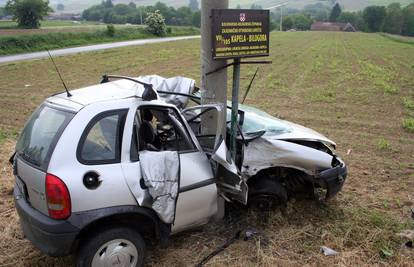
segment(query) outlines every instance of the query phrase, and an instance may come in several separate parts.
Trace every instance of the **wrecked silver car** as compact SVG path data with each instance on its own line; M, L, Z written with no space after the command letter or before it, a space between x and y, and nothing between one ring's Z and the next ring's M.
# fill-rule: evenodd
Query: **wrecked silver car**
M145 260L146 240L159 240L164 246L171 235L224 218L224 200L235 201L265 209L285 203L290 195L304 193L313 196L316 189L324 189L328 198L334 196L343 186L347 173L345 164L334 154L334 143L316 132L292 123L276 119L259 110L242 105L239 115L239 126L236 163L229 155L226 144L228 138L223 134L226 107L221 104L189 105L190 99L199 104L200 98L194 95L195 80L181 77L167 79L157 76L147 76L135 78L120 76L105 76L99 84L57 94L46 99L34 112L22 130L13 155L10 159L15 177L14 200L24 235L40 250L52 256L75 255L76 266L142 266ZM202 117L215 120L210 132L202 127Z

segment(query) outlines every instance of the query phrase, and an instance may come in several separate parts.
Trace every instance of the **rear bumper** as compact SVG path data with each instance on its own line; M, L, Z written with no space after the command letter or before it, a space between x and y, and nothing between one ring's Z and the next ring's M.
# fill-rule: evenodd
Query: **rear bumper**
M341 162L341 164L340 165L330 169L325 170L321 172L316 176L317 180L321 186L327 190L326 197L326 199L329 199L335 196L342 188L345 182L348 172L345 163Z
M16 208L20 218L20 223L25 237L33 243L33 245L45 253L51 256L63 256L71 254L76 242L76 238L80 230L68 222L63 220L62 221L54 220L34 209L29 205L22 195L17 187L14 188L14 199Z

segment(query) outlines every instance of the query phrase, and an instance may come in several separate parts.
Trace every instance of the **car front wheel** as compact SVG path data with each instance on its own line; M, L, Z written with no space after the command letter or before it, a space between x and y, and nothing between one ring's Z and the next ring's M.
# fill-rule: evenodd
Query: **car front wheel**
M249 188L248 205L253 208L257 209L260 211L269 211L279 206L286 204L288 198L286 190L281 183L278 182L267 177L258 177L253 181L249 184Z
M76 257L76 267L106 267L110 266L119 267L130 267L143 266L145 255L145 243L139 232L127 227L117 227L99 231L95 234L91 236L82 243Z

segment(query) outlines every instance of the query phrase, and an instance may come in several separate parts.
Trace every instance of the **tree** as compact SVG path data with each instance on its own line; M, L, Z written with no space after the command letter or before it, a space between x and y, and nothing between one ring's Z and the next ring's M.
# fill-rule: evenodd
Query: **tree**
M402 12L400 3L392 3L387 7L386 12L386 16L384 21L383 30L385 32L393 34L401 34L404 21L403 12Z
M199 9L199 4L198 0L190 0L189 3L189 8L193 11L198 11Z
M99 21L103 20L104 12L105 14L105 9L103 5L101 4L99 5L95 5L89 8L84 10L82 14L82 18L89 21Z
M166 32L166 28L165 19L162 15L159 10L156 10L156 11L152 13L148 13L146 20L145 18L146 30L149 32L155 35L159 36L163 36Z
M405 7L403 11L404 23L402 29L402 34L405 35L410 36L414 36L414 3Z
M356 14L352 12L342 12L338 18L337 17L337 22L346 23L351 23L353 25L357 24L356 23L357 17L356 19Z
M199 28L201 25L201 12L199 11L197 11L193 13L192 18L192 25Z
M125 16L126 15L132 11L130 6L125 4L118 4L113 7L113 9L114 13L121 16Z
M309 30L311 26L312 22L311 18L308 16L302 13L301 14L297 14L292 17L293 19L294 28L298 30Z
M284 31L292 29L294 26L294 22L291 16L288 16L283 19L282 29L284 30Z
M5 8L1 7L0 8L0 19L4 17L5 16L6 16Z
M336 22L338 18L341 14L342 10L339 4L340 3L337 3L333 6L329 19L330 22Z
M35 28L40 28L40 22L48 13L53 11L49 6L49 2L41 0L9 0L6 5L6 10L12 14L13 14L13 19L17 21L17 22L20 27Z
M307 14L309 14L311 18L317 21L327 21L331 12L331 7L322 3L317 3L313 4L309 4L304 7L303 11Z
M59 3L57 6L57 10L59 11L63 11L65 7L62 3Z
M102 1L102 6L106 8L112 8L114 6L112 2L112 0L106 0Z
M179 25L191 25L192 23L192 15L193 13L189 7L183 6L177 9L177 18L179 18ZM201 17L200 18L201 20Z
M364 9L363 14L363 18L367 25L369 31L372 32L379 32L382 28L383 23L386 16L386 10L384 6L369 6Z

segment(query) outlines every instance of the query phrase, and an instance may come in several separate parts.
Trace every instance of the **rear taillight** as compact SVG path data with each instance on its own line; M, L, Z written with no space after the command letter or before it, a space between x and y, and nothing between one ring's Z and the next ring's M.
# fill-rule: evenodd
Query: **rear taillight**
M69 192L65 184L62 180L55 176L51 174L46 174L46 196L49 216L54 219L64 219L68 218L71 214L71 202Z

